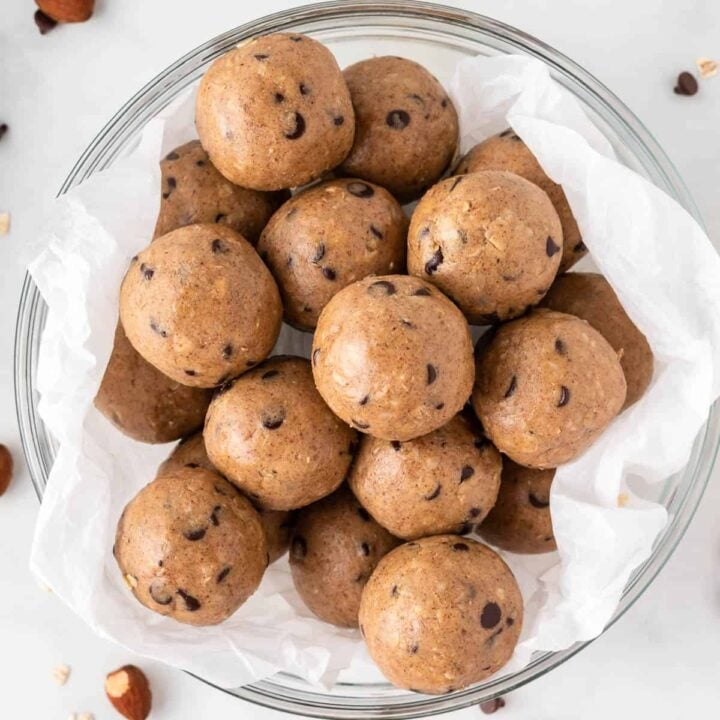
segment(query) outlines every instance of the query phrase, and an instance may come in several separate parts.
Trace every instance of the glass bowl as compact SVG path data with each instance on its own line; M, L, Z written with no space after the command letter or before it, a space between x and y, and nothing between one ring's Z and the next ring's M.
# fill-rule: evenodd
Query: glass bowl
M456 61L465 56L521 53L544 61L556 80L574 95L614 147L620 160L664 190L701 222L698 211L672 163L641 123L617 97L574 62L536 39L513 28L477 14L424 2L401 0L357 2L345 0L305 6L261 18L216 37L178 60L144 87L120 109L84 152L60 189L61 194L110 164L131 145L147 122L201 75L212 61L248 37L278 31L305 32L330 46L342 66L373 54L397 54L419 60L446 82ZM251 702L292 713L325 718L413 718L437 714L478 703L510 691L557 667L589 643L578 643L565 651L537 653L526 668L438 698L408 693L381 682L368 683L344 677L333 690L325 693L286 673L229 692ZM700 500L715 459L720 431L720 414L716 406L696 441L687 467L654 493L668 509L670 521L657 540L651 557L631 576L611 623L618 619L650 585L679 542ZM15 384L18 421L27 462L38 496L42 495L57 448L37 412L36 374L39 346L47 308L31 278L27 275L21 295L15 339Z

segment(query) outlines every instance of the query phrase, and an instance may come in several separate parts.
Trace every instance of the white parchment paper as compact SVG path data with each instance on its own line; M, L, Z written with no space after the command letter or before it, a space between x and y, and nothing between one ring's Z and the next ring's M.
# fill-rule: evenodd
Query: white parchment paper
M461 116L462 150L511 124L553 179L563 185L593 260L615 289L629 314L648 338L656 357L656 374L646 397L616 419L596 444L580 458L558 470L551 495L551 509L559 552L536 558L505 554L520 582L526 602L526 619L521 642L507 671L521 667L535 650L555 650L598 635L611 616L631 571L649 556L653 542L668 520L663 506L635 497L626 484L633 475L655 483L682 469L713 401L720 393L720 260L702 230L682 208L655 187L616 161L611 146L570 95L554 82L543 64L521 56L463 59L449 88ZM328 688L341 670L376 679L358 632L331 627L313 618L293 592L286 558L271 565L258 592L227 622L212 628L191 628L154 614L136 603L124 585L111 553L116 522L124 505L153 475L170 448L140 445L118 433L91 404L111 350L120 282L132 256L149 242L159 206L159 159L172 148L194 137L191 93L149 123L134 151L57 201L42 238L43 250L29 268L50 308L39 363L40 414L60 444L37 525L31 563L34 572L99 633L137 652L179 666L224 687L241 685L283 669ZM279 344L283 350L305 348L310 340L286 328Z

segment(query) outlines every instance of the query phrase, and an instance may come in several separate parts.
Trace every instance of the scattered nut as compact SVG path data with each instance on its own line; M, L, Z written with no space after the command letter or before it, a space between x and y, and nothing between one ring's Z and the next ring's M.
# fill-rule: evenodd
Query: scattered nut
M62 23L74 23L87 21L92 15L94 8L95 0L36 0L36 4L43 13L54 21Z
M85 712L81 713L71 713L68 720L94 720L94 716L92 713Z
M70 675L70 667L64 664L60 664L53 669L52 673L52 677L55 682L60 686L65 685Z
M7 235L9 231L10 225L10 214L5 212L0 214L0 236Z
M480 708L484 714L492 714L506 705L505 701L502 697L498 697L491 700L480 703Z
M676 85L674 89L675 94L690 96L697 94L698 89L698 84L696 79L692 73L685 71L679 74Z
M7 489L12 479L13 467L13 461L11 453L5 445L0 444L0 496L2 496Z
M706 79L717 75L719 66L717 62L711 59L704 58L700 58L696 60L696 62L701 78Z
M57 22L40 10L37 10L34 15L34 21L41 35L45 35L57 26Z
M145 720L150 713L152 701L152 693L146 676L139 668L133 665L126 665L115 671L108 674L105 683L105 689L107 697L115 709L128 720Z
M621 508L626 507L630 501L630 497L628 493L623 491L619 493L617 500L617 506Z

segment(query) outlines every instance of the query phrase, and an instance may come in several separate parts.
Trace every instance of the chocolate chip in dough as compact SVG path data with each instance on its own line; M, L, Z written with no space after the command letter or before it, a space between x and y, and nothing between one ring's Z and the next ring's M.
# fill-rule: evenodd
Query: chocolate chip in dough
M482 612L480 621L483 628L490 629L496 626L500 622L502 613L498 604L494 602L488 602L484 607Z
M427 364L426 368L427 374L427 385L433 384L436 380L438 375L438 371L435 366L431 364Z
M178 589L177 594L182 598L185 603L186 609L190 612L195 612L201 607L201 603L194 597L182 589Z
M304 134L306 127L306 123L304 118L299 112L293 112L287 118L286 125L287 129L284 133L285 139L294 140L299 138Z
M190 541L196 541L200 540L204 538L206 534L206 528L199 528L186 531L183 534L186 539Z
M374 235L377 239L382 240L384 236L383 235L382 231L372 224L370 224L369 227L370 232Z
M149 587L149 593L154 602L160 605L169 605L172 600L172 594L167 591L165 581L160 578L153 580Z
M506 399L511 397L516 392L517 386L517 379L514 374L511 379L510 383L503 397Z
M223 359L227 360L231 358L234 349L232 344L228 343L223 347L222 351L222 355Z
M429 494L424 496L424 500L431 501L437 498L440 494L442 490L442 486L439 482L434 490Z
M219 526L219 520L218 515L222 509L220 505L214 507L211 513L210 517L210 521L213 526Z
M461 483L467 480L473 476L475 471L472 466L467 465L462 468L460 478Z
M322 273L325 278L330 281L334 281L336 278L336 274L335 270L329 267L322 267Z
M179 159L179 155L176 151L172 151L166 155L165 159L169 161L173 161Z
M325 244L321 242L316 247L315 252L311 260L312 263L316 264L324 257L326 250Z
M546 253L548 257L551 257L561 250L561 248L554 240L551 236L548 236L546 240Z
M366 183L358 181L353 181L348 183L347 188L348 192L357 197L364 198L368 198L374 196L374 189Z
M428 288L422 287L420 288L419 288L413 292L413 296L431 296L431 292Z
M261 375L261 380L267 380L277 376L281 373L276 369L272 369L265 372Z
M391 281L381 280L373 283L368 286L367 291L371 296L389 296L396 293L396 286Z
M223 582L231 571L231 566L226 566L219 572L216 578L216 583L219 584Z
M437 248L437 249L426 263L424 269L426 274L431 275L436 272L444 260L443 253L441 248Z
M275 409L263 411L261 417L263 427L269 430L276 430L283 424L286 412L284 408L275 408Z
M542 500L532 493L529 493L528 498L530 505L536 508L541 509L547 508L549 505L549 501Z
M570 399L570 390L565 386L561 386L559 399L557 405L559 407L563 407L567 405Z
M386 124L391 128L397 130L402 130L410 124L411 117L405 110L397 109L389 112L386 117Z

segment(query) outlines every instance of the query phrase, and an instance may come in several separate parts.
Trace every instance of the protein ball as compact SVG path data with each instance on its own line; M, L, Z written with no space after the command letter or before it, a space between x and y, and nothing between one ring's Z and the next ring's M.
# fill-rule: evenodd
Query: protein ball
M145 487L128 503L118 523L114 553L125 580L139 602L159 614L169 616L180 622L195 625L210 625L220 623L234 613L258 587L268 562L265 537L259 517L249 502L219 475L200 467L176 469L157 478Z
M299 511L291 542L290 563L295 588L307 607L323 621L342 627L357 627L362 591L380 559L400 542L374 521L358 502L345 485L333 494Z
M198 432L190 437L186 437L178 443L170 455L159 467L157 475L162 475L170 471L185 467L201 467L214 472L218 472L208 458L202 433ZM290 528L292 524L292 517L290 513L282 511L268 510L254 506L259 515L265 533L270 564L280 558L288 550L289 542Z
M435 185L421 200L412 216L408 237L408 271L435 284L455 301L472 324L491 324L518 316L540 301L554 279L559 266L563 244L563 235L558 215L546 194L535 185L517 175L508 172L486 171L449 178Z
M583 242L578 226L564 192L561 186L550 179L544 171L531 151L515 132L509 129L472 147L458 165L454 174L459 175L489 170L511 172L522 177L538 186L546 192L557 212L561 223L564 240L559 272L565 272L588 252Z
M523 619L523 602L516 580L503 560L487 546L456 535L442 535L422 539L401 545L383 558L363 591L359 616L360 626L371 656L385 676L396 686L418 692L439 694L461 689L492 675L510 659L519 637Z
M319 392L336 415L363 432L385 440L408 440L428 433L443 425L463 407L471 391L473 379L472 345L468 325L457 307L433 286L417 278L397 275L365 278L345 288L332 298L321 314L313 340L312 359L314 378Z
M94 402L96 408L124 434L138 441L148 443L167 443L193 432L202 426L212 395L211 391L180 384L166 376L145 360L130 344L120 323L116 327L113 349Z
M646 338L628 317L611 286L603 276L593 273L572 273L558 277L541 303L543 307L577 316L591 324L610 344L618 354L627 384L627 392L624 408L634 404L645 392L652 378L654 366L653 353Z
M340 168L344 174L365 179L385 187L403 202L416 199L441 176L454 157L458 139L458 119L454 106L439 82L422 66L408 59L387 56L363 60L345 69L344 75L349 88L356 117L356 130L352 150Z
M213 387L241 374L268 356L277 338L281 326L282 307L278 290L271 274L250 244L240 235L226 225L214 224L197 224L175 230L156 240L134 258L121 286L120 307L121 320L130 342L145 359L177 382L195 387Z
M553 533L550 509L550 490L555 473L554 469L541 470L523 467L504 457L501 483L497 501L485 520L477 529L478 534L489 543L507 551L524 554L535 554L553 551L557 547Z
M321 44L305 35L280 33L260 37L232 50L213 62L200 83L196 107L196 124L200 139L217 169L227 178L238 185L259 190L275 190L297 186L312 181L341 163L351 149L355 127L354 114L347 85L331 52Z
M362 504L378 522L396 536L409 539L444 533L466 534L485 518L495 502L499 488L502 463L499 453L481 434L475 432L467 420L458 414L445 425L429 434L403 443L386 441L367 436L363 438L349 478L350 487Z
M218 172L198 140L193 140L171 151L161 162L162 186L161 205L154 233L155 239L177 228L198 223L223 223L243 235L251 244L256 244L262 230L274 212L290 195L286 192L267 193L241 187L230 182Z
M333 180L313 187L296 195L276 212L263 232L258 249L271 270L280 288L287 322L300 329L311 330L316 326L320 312L335 293L352 282L372 274L384 274L403 271L405 265L407 220L400 206L390 193L378 186L358 180Z
M207 451L211 462L231 481L264 509L289 510L305 506L329 494L339 486L346 475L355 449L356 433L336 417L325 404L315 388L309 361L296 357L275 357L243 376L225 390L217 393L208 410L204 434Z
M487 435L499 450L521 465L539 468L551 468L569 461L582 453L602 432L624 405L626 390L625 378L617 354L605 339L585 321L571 315L545 310L537 310L526 317L501 326L478 358L476 384L472 398L472 404Z

